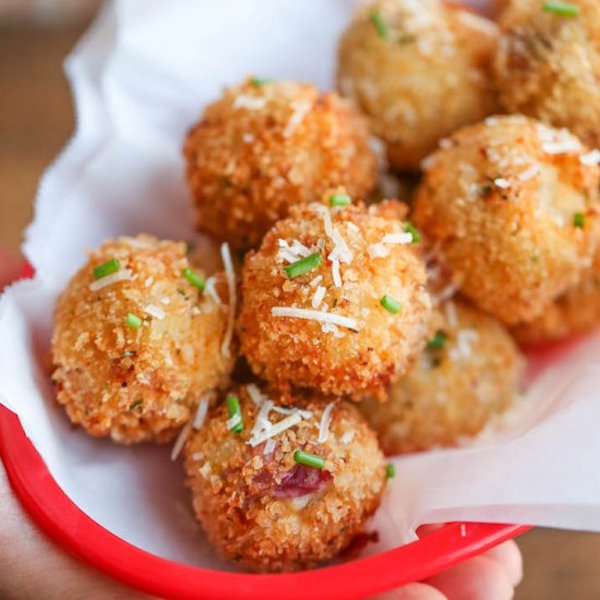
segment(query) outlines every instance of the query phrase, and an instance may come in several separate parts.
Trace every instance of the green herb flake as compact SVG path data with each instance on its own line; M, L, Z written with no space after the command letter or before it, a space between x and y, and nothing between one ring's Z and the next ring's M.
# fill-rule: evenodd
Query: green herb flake
M132 313L128 313L125 319L126 324L130 327L134 329L138 329L141 327L142 323L142 319L136 315Z
M202 292L204 291L206 284L205 280L198 274L190 268L186 268L182 270L182 274L189 283L198 289Z
M439 350L444 348L447 339L447 335L443 330L438 330L432 338L428 342L426 348L429 350Z
M548 1L544 3L543 8L544 12L551 13L559 16L572 17L577 17L580 13L580 9L578 5L564 2Z
M321 255L317 252L316 252L284 267L284 271L289 278L294 278L304 274L314 269L322 264L323 260Z
M573 225L578 228L583 229L585 226L585 215L579 212L574 214L573 219Z
M120 268L120 261L116 258L111 258L111 259L97 266L93 270L93 275L96 280L103 278L109 275L117 272Z
M230 428L233 433L240 433L243 429L243 425L241 409L238 396L234 394L229 394L226 399L226 404L228 412L229 418L232 419L238 416L239 418L239 422Z
M380 38L385 39L389 39L389 29L379 11L373 10L370 14L370 19Z
M392 463L388 463L386 466L386 479L392 479L395 475L396 470L395 469L395 465Z
M401 307L401 303L396 300L388 294L386 294L381 298L380 303L382 307L392 314L396 314L400 311Z
M321 456L300 450L296 450L293 458L296 463L305 465L313 468L320 469L324 467L325 463L325 459Z
M330 206L335 207L345 207L350 205L352 201L350 196L346 194L333 194L330 198Z
M251 77L250 79L250 83L255 87L261 87L266 84L270 82L271 80L267 78L255 77Z
M422 238L421 234L413 224L409 222L407 222L404 228L404 231L411 234L412 236L412 243L415 244L420 242Z

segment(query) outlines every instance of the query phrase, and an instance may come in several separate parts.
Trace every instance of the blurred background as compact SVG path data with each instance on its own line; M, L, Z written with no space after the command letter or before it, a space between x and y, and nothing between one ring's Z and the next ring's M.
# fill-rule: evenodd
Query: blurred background
M87 26L99 4L99 0L0 0L0 248L17 255L23 229L33 216L32 206L39 179L43 171L53 160L72 134L74 125L70 94L62 70L63 60ZM518 541L524 553L525 577L515 596L518 600L576 598L580 600L600 598L600 535L537 529L520 537Z

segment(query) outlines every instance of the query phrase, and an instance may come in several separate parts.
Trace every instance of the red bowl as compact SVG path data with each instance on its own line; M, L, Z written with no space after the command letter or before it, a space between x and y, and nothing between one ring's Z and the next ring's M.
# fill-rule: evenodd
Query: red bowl
M528 530L530 526L468 523L449 524L413 543L376 555L333 566L291 574L267 575L235 573L202 569L174 562L141 550L111 533L80 510L65 494L51 476L43 460L27 437L16 415L0 405L0 455L15 493L36 523L61 547L116 579L135 588L164 598L191 599L200 597L238 600L249 599L289 598L336 599L362 598L431 576ZM33 270L27 265L22 272L23 278L32 276Z

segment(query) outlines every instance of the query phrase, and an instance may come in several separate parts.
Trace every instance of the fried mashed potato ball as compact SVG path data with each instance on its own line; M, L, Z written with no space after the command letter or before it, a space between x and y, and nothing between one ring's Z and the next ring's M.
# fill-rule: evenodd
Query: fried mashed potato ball
M593 265L584 272L578 285L568 291L546 308L542 314L531 322L519 325L512 329L512 333L519 344L525 347L541 346L553 342L578 334L588 332L600 326L600 253L596 253Z
M447 301L437 310L433 320L436 330L420 358L405 376L390 387L388 402L382 403L373 398L363 402L358 406L378 435L381 446L387 455L392 455L425 450L435 447L456 445L461 439L479 433L493 416L500 414L511 406L517 393L524 362L511 336L498 321L461 301Z
M198 228L242 251L258 246L263 236L275 221L287 216L290 206L320 198L326 190L344 184L350 194L361 196L368 194L375 187L377 176L377 159L370 147L368 122L350 102L333 93L320 93L313 85L286 81L266 81L251 79L239 86L227 89L221 98L207 107L199 122L188 133L183 150L187 165L187 181L196 203Z
M237 391L243 428L238 434L228 428L229 411L224 403L210 412L202 428L189 437L184 450L187 481L192 493L194 510L209 539L224 556L252 571L291 571L311 567L333 558L363 532L364 521L375 512L385 488L386 465L375 435L354 406L344 402L327 403L303 398L271 396L269 400L255 385L250 387L255 397L263 401L261 409L250 399L248 387L244 386ZM325 461L321 469L296 462L297 450L309 453ZM322 420L329 421L326 439L319 438ZM303 413L289 408L296 402L300 402ZM271 431L259 425L269 419ZM274 435L277 427L284 430Z
M161 442L169 441L189 419L201 395L225 383L233 364L233 350L226 345L228 321L227 291L222 273L207 279L204 294L183 275L184 269L193 269L190 277L203 275L188 262L185 243L159 240L143 236L108 241L90 255L88 263L76 273L58 299L55 311L51 351L53 375L58 402L64 406L71 421L95 436L110 436L115 442L130 443L151 440ZM94 270L111 264L117 259L119 265L103 277L97 279Z
M418 245L411 244L412 236L402 221L379 216L360 207L331 208L318 203L292 209L290 217L277 223L266 235L259 250L247 254L242 271L242 309L237 323L241 348L255 374L279 389L289 387L306 387L336 396L347 395L356 398L381 389L403 373L425 344L431 303L426 287L426 274Z
M501 36L494 63L495 79L502 107L509 112L520 112L537 118L552 125L569 129L591 147L600 146L600 12L597 0L578 0L567 3L578 11L578 15L571 17L545 11L540 0L511 0L500 18Z
M598 241L598 199L599 169L579 140L564 130L551 129L532 119L520 116L489 117L482 123L464 128L442 143L442 147L425 161L426 171L413 203L412 219L439 250L463 293L479 306L509 325L534 319L558 296L577 283L583 270L591 264Z
M378 0L359 8L353 22L341 38L338 53L338 87L343 95L354 99L370 119L372 131L386 142L389 163L393 168L416 170L424 157L435 148L439 140L461 126L475 122L496 111L495 95L492 90L490 69L498 33L495 23L457 7L448 6L439 0Z

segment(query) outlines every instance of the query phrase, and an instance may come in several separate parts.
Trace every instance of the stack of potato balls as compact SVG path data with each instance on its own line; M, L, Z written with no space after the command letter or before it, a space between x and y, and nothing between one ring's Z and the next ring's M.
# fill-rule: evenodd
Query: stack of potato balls
M592 147L600 141L600 25L593 1L551 2L520 0L508 1L498 24L440 0L380 0L361 7L339 43L338 95L304 84L251 77L208 106L186 137L183 148L188 185L197 209L198 229L206 235L202 251L144 234L105 242L73 278L57 302L52 343L53 383L71 421L93 434L124 443L175 440L173 458L182 451L195 512L209 539L224 556L252 571L290 571L322 564L357 542L395 470L383 456L456 445L479 432L515 403L524 362L516 345L546 344L600 324L600 152ZM380 197L378 179L421 170L414 198ZM386 161L374 151L371 134L384 142Z

